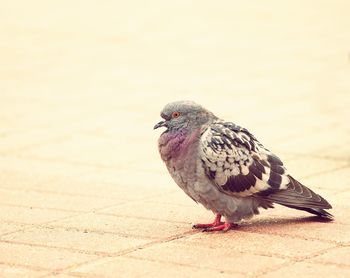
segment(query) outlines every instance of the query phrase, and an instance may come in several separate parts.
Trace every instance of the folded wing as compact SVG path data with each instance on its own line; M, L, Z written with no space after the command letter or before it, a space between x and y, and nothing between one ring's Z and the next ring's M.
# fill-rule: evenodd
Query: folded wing
M302 209L315 214L326 217L331 215L323 210L331 208L330 204L323 198L298 182L288 174L281 160L267 149L247 130L229 122L217 121L212 124L204 130L201 136L200 150L201 158L207 177L223 192L227 194L241 197L254 196L275 203L298 209Z
M208 177L213 180L220 189L230 194L242 196L249 196L255 194L266 194L287 188L287 185L290 181L282 162L280 159L262 146L255 137L246 130L232 123L222 122L218 121L209 126L203 133L201 139L201 158Z

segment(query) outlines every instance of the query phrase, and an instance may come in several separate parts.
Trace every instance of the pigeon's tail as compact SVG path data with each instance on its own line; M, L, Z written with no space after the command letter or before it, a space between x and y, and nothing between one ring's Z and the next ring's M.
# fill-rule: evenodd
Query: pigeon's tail
M272 202L288 207L300 210L303 210L321 217L331 220L334 218L332 214L328 213L325 209L331 209L332 207L325 199L308 188L290 176L287 176L291 179L287 189L276 192L264 197L266 199Z
M331 220L335 219L334 218L334 216L325 210L323 209L317 208L313 208L299 207L287 205L283 204L284 206L300 210L306 211L310 213L318 216L324 218Z

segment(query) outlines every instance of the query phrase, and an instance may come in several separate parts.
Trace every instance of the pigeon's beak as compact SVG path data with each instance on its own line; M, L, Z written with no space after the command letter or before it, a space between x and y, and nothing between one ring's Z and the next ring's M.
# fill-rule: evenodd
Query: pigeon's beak
M163 120L165 121L161 121L154 126L154 130L155 129L162 127L167 127L167 121Z

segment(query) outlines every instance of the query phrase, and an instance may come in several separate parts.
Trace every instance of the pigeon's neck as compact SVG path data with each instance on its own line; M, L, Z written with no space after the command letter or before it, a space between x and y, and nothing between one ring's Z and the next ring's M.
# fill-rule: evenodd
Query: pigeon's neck
M159 139L158 144L161 157L165 162L171 159L175 159L180 157L186 154L190 146L191 146L198 141L200 133L200 128L195 130L189 130L171 131L163 133Z

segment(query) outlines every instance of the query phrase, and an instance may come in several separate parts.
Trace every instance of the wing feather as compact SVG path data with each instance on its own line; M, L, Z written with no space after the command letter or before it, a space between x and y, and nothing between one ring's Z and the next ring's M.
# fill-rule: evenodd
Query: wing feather
M289 181L286 171L281 160L264 147L249 131L232 123L217 121L207 128L202 134L201 141L202 161L208 177L223 191L229 194L244 196L248 196L264 192L272 192L287 188Z
M208 178L223 192L227 194L243 197L250 196L272 203L277 203L288 207L306 211L328 219L332 219L332 215L323 209L330 209L331 205L323 198L290 176L287 172L281 160L267 149L251 134L245 129L231 123L217 121L212 124L202 133L200 146L202 162Z

